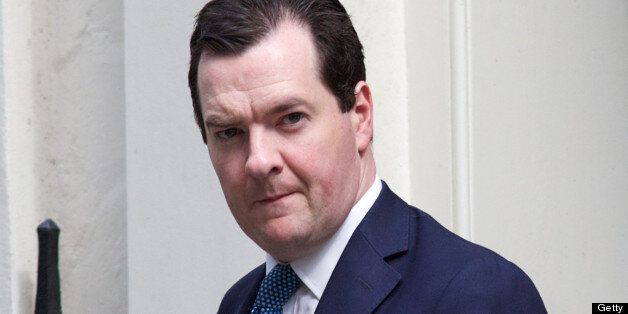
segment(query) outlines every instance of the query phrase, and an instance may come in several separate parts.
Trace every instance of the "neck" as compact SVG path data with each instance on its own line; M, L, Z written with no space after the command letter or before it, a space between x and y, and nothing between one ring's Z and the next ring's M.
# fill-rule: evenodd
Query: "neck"
M372 151L372 145L369 145L367 149L363 153L361 157L362 158L361 167L361 175L360 179L358 192L354 203L358 201L366 192L370 188L373 183L375 179L376 173L376 168L374 159Z

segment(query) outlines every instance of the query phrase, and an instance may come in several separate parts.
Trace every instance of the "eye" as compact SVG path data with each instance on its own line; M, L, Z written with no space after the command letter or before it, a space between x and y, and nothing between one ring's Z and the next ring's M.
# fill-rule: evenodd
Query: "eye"
M230 129L223 130L215 133L216 137L217 137L224 140L229 139L230 139L241 133L242 133L242 131L236 128L228 128Z
M281 121L282 124L295 124L302 120L303 116L303 113L297 112L293 112L283 117Z

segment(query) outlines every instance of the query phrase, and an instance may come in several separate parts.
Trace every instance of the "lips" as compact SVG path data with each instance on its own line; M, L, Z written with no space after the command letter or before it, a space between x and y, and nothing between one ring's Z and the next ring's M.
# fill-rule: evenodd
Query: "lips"
M272 203L281 199L294 193L292 192L288 192L290 193L276 194L278 195L267 196L259 200L258 202L261 203L265 204Z

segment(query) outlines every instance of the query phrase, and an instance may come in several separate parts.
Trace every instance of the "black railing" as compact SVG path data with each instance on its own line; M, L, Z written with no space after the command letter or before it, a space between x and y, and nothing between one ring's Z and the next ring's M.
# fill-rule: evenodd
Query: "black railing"
M47 219L37 227L39 242L38 275L37 284L37 291L35 309L36 314L61 314L60 289L60 284L58 262L58 243L60 231L59 227L51 219Z

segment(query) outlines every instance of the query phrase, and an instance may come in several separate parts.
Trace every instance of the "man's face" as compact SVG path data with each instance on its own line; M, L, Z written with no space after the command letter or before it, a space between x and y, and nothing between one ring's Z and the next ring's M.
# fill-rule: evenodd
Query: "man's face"
M360 157L356 143L357 118L355 112L341 113L337 100L320 79L315 48L308 30L286 21L258 44L238 56L221 57L203 56L199 64L199 87L203 117L206 127L209 154L231 211L243 231L263 249L281 261L289 261L309 253L334 234L346 217L350 209L357 200L361 176Z

